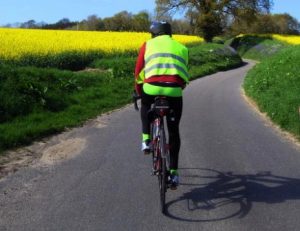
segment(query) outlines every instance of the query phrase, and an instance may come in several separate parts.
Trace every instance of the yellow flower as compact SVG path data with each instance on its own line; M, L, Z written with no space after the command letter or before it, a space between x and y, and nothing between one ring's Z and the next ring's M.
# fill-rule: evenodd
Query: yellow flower
M97 52L105 54L110 54L132 52L136 52L142 44L144 42L150 38L150 33L126 32L102 32L80 31L56 30L46 30L14 29L10 29L0 28L0 60L20 60L21 58L28 57L42 58L48 55L54 55L66 52L78 52L82 53ZM174 39L175 39L185 44L198 42L202 42L204 40L196 36L174 35Z
M271 36L275 39L286 42L290 44L296 45L300 44L300 36L292 35L282 35L274 34Z
M285 42L289 44L296 45L300 44L300 36L296 35L287 35L271 34L272 35L266 34L241 34L235 37L241 37L249 35L255 36L259 36L263 37L268 36L272 37L274 39Z

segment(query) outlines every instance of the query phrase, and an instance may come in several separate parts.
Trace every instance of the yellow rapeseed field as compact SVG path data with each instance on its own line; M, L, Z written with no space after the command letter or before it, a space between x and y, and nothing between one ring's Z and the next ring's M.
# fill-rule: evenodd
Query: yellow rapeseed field
M250 35L256 36L260 36L264 37L265 36L269 36L273 38L274 39L285 42L289 44L295 45L299 45L300 43L300 36L296 35L287 35L271 34L248 34ZM247 35L247 34L241 34L236 37L241 37L245 35Z
M30 55L41 57L48 55L53 55L65 52L71 52L73 51L83 53L91 51L98 51L110 54L117 52L125 52L138 50L142 43L150 38L150 33L124 32L99 32L55 30L10 29L0 28L0 60L17 60L22 57ZM203 39L195 36L173 35L174 39L179 41L185 44L204 41Z
M295 36L289 35L285 35L287 36L283 35L274 34L271 36L275 39L286 42L290 44L296 45L300 44L300 36L293 35Z

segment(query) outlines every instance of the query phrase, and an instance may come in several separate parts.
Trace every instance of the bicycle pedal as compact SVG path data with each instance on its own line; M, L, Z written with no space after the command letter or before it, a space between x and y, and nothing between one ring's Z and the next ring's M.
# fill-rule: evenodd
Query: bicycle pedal
M167 188L170 188L172 190L177 190L177 186L172 186L172 185Z
M151 151L147 149L148 150L144 150L144 155L148 156L149 154L150 156Z
M153 169L151 173L152 176L156 176L160 173L158 171Z

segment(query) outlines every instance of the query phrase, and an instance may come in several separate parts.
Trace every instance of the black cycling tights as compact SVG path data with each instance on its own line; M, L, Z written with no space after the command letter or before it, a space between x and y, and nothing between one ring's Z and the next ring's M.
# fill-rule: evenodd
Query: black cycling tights
M170 107L174 112L174 113L171 120L170 116L167 116L167 122L169 137L170 159L170 168L173 169L178 169L178 159L180 147L181 141L180 143L179 125L182 113L182 97L167 97ZM147 114L150 109L151 105L154 101L155 96L151 96L146 94L142 92L141 107L142 130L144 134L150 134L150 123L148 119Z

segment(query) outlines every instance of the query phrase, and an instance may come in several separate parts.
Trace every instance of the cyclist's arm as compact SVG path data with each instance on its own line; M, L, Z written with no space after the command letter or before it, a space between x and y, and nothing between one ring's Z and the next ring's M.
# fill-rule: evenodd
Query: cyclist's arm
M144 43L140 49L138 57L136 62L135 71L135 89L139 96L140 94L141 96L142 86L143 83L140 82L140 75L144 68L145 64L144 57L145 53L146 43Z

